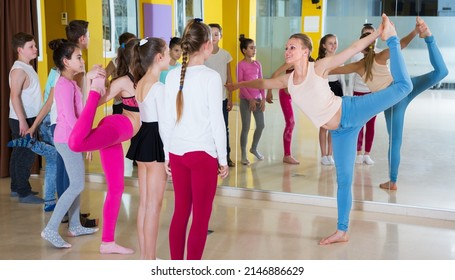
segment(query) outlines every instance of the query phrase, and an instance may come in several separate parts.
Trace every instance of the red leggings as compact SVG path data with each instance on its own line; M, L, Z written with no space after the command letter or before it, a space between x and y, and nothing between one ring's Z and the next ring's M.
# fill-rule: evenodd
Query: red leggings
M365 151L366 153L370 153L373 143L374 136L375 130L375 122L376 116L374 116L366 123L365 128ZM364 134L364 127L362 127L360 131L358 136L357 147L357 151L362 151L363 142ZM355 92L354 90L353 95L356 96L360 96L365 95L370 93L372 92Z
M279 89L279 99L283 114L285 121L285 128L283 133L283 137L284 155L287 156L291 155L291 144L293 131L295 124L293 109L292 104L292 99L290 95L283 89Z
M170 254L172 260L183 260L185 248L187 227L190 215L192 211L192 221L188 237L187 248L187 260L201 260L206 241L209 222L212 210L212 206L216 190L217 184L218 164L217 159L202 151L196 152L189 152L181 156L170 153L170 166L172 170L172 177L174 188L174 195L175 201L174 212L170 226L169 234Z

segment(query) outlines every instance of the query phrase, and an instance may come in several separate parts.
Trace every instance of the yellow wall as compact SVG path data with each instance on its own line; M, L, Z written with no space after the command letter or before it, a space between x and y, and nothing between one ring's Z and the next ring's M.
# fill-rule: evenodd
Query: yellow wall
M207 24L213 23L217 23L220 24L223 29L223 37L224 35L223 14L223 10L221 9L223 2L223 0L212 0L210 1L204 1L204 5L203 10L204 14L203 17L203 21ZM222 39L219 44L220 47L223 47L223 42L224 40Z
M312 4L312 0L303 0L302 5L302 32L303 32L311 38L313 42L313 47L312 56L315 60L316 59L318 55L319 42L322 35L323 10L323 2L325 2L321 0L319 4ZM307 16L318 16L319 18L319 31L317 32L304 32L305 28L304 24L306 15Z

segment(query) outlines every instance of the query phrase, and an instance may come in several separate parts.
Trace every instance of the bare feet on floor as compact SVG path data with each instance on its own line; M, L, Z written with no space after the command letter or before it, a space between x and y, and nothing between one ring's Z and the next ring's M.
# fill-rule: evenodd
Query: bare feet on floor
M348 237L346 232L338 230L337 231L328 237L322 239L319 243L319 245L327 245L335 243L346 242L348 241Z
M114 242L102 242L102 244L100 246L100 253L103 254L134 254L134 250L129 248L123 247L119 245Z
M396 191L397 189L397 184L393 182L388 181L388 182L383 183L379 185L380 188L385 190L389 190Z
M300 164L300 162L294 158L293 159L292 155L287 155L289 156L285 156L283 157L283 161L284 163L293 164Z

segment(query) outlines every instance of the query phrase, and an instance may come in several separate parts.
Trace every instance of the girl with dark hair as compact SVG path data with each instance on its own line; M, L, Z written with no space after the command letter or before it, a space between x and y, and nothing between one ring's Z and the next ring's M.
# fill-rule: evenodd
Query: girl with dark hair
M262 89L246 88L240 88L240 111L242 123L242 128L240 137L241 155L241 163L244 165L249 165L250 163L247 157L246 148L249 130L250 130L251 114L253 114L256 125L250 150L249 151L259 160L263 160L264 157L257 149L262 132L265 126L264 122L265 100L265 91ZM254 42L252 39L241 37L240 39L240 49L245 58L237 64L237 78L238 82L258 79L262 79L262 68L261 63L253 58L256 54L256 47Z
M164 84L165 84L166 78L167 75L169 71L181 65L178 61L181 57L182 53L182 51L180 43L181 39L178 37L172 37L169 43L169 49L170 57L169 68L167 69L162 70L160 76L160 82Z
M136 134L140 126L139 109L135 97L135 85L133 76L129 71L129 65L133 48L139 40L131 40L119 54L118 76L111 84L107 93L105 91L105 73L101 73L92 81L88 99L85 106L70 135L68 144L71 149L76 152L99 150L102 164L107 184L107 193L103 209L102 241L100 247L100 254L133 254L135 250L118 245L115 241L115 230L122 196L124 189L124 156L122 142L129 140ZM121 95L123 104L123 114L109 115L103 118L96 127L92 128L97 107L118 95Z
M127 155L128 158L137 162L138 168L139 196L139 204L137 218L137 226L140 255L140 259L156 259L156 245L158 234L160 213L166 184L166 172L164 166L164 151L161 137L162 123L164 119L164 86L159 80L160 72L168 68L170 59L169 50L164 40L157 38L144 38L134 47L134 58L133 67L135 80L137 81L136 98L138 102L140 112L141 126L136 136L132 139L130 148Z
M170 71L167 77L165 88L166 119L163 130L164 147L166 160L165 165L167 173L172 176L174 188L175 206L169 232L170 251L172 259L185 259L185 244L187 244L187 250L186 259L201 259L204 250L212 207L217 185L217 175L224 179L229 173L226 151L226 133L222 110L222 82L220 76L216 71L205 66L204 62L211 55L213 48L210 28L198 19L193 19L185 28L182 38L181 44L183 52L182 66ZM192 221L187 241L187 224L192 212Z
M315 62L310 62L310 55L312 48L312 43L310 38L304 34L299 33L291 36L286 45L285 57L286 62L294 66L294 71L289 74L272 79L261 79L244 82L228 86L232 91L240 87L269 88L283 88L287 86L293 100L317 127L322 127L331 131L338 185L337 194L338 220L336 232L320 241L319 245L324 245L348 241L349 216L352 203L352 184L357 138L360 128L374 115L385 110L403 99L412 89L411 81L407 72L395 28L384 13L383 20L379 29L368 36L353 43L349 48L332 56L326 57ZM329 72L372 43L379 36L387 43L390 49L391 61L391 71L394 81L389 87L374 93L359 97L345 96L341 97L337 96L331 91L327 79Z
M67 168L69 179L69 186L59 199L56 205L53 213L45 229L41 232L41 236L57 248L70 248L71 244L67 243L58 233L58 229L64 215L68 212L69 216L69 221L68 236L78 236L92 234L99 230L96 228L86 228L81 225L79 213L80 207L80 195L85 186L85 174L84 161L82 153L72 151L69 147L69 136L74 127L76 122L82 111L82 95L81 90L74 80L74 76L84 70L84 63L81 50L75 43L61 41L56 43L55 49L53 55L54 63L61 74L55 86L55 101L57 108L57 121L54 136L54 140L55 148L62 157L65 165L72 168ZM100 69L96 67L87 74L88 78L96 76Z

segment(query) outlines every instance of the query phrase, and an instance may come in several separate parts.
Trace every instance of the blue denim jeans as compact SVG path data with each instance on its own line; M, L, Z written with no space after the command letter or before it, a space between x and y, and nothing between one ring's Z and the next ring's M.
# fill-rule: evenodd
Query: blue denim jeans
M44 187L44 198L45 206L48 205L55 204L56 182L57 166L56 168L57 160L57 152L54 146L53 139L53 134L51 128L50 121L50 117L48 114L43 120L39 128L39 134L42 141L37 141L32 144L31 150L37 154L43 156L46 161L46 167Z

